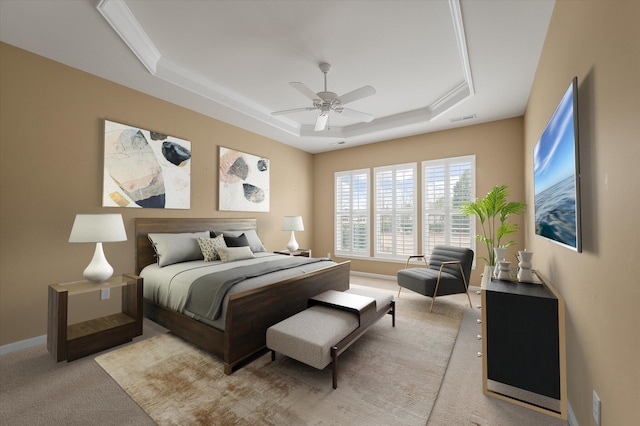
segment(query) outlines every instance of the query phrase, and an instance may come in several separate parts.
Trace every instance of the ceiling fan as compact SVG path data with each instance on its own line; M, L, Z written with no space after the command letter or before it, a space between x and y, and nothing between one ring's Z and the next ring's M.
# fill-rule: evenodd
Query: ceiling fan
M340 96L333 92L327 91L327 75L330 69L331 65L327 63L320 63L320 69L324 75L324 91L315 93L305 85L299 82L292 82L289 84L301 93L313 101L313 106L273 112L272 115L279 115L305 111L319 110L320 112L315 124L314 131L323 131L327 126L329 115L332 111L365 122L369 122L375 119L373 115L347 108L343 106L349 103L370 96L376 93L375 89L370 86L365 86Z

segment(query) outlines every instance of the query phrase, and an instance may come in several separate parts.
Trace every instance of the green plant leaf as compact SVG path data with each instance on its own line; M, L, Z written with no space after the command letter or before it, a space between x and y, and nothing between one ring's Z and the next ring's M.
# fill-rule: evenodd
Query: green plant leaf
M518 215L524 212L527 206L524 202L509 202L507 199L509 195L508 185L504 184L494 186L485 197L476 199L476 201L463 204L460 209L461 213L468 216L476 216L481 224L482 234L477 234L476 239L484 243L488 254L488 258L478 256L487 262L490 266L494 266L493 255L494 247L507 247L513 245L513 240L501 245L501 240L506 237L518 231L517 225L508 221L509 215Z

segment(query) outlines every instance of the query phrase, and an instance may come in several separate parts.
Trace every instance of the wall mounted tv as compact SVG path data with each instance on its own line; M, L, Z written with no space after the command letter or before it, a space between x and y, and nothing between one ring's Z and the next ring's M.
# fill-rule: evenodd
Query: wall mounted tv
M580 225L580 184L578 138L578 90L577 77L574 77L534 148L534 189L535 233L540 236L579 252L583 251Z

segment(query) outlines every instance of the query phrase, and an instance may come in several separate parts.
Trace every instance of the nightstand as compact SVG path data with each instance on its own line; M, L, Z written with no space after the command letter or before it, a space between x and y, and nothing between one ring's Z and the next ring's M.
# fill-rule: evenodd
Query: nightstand
M273 253L279 254L295 256L310 257L311 257L311 250L309 249L299 249L291 253L289 250L286 250L276 251Z
M81 281L50 285L48 291L48 310L47 349L58 363L63 360L71 361L130 341L135 337L142 335L143 307L143 278L132 274L126 274L112 277L104 283L99 284L88 281ZM92 319L67 326L68 318L69 296L93 292L99 293L102 289L122 288L122 297L121 312L103 317Z

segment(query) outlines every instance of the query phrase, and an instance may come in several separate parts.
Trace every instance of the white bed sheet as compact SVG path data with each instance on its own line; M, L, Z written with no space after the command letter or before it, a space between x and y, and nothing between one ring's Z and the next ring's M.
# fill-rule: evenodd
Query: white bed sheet
M206 323L219 329L224 330L226 315L226 309L228 298L232 294L258 287L294 276L314 271L336 263L330 260L303 265L295 268L279 271L262 276L246 280L235 285L224 298L222 312L219 318L213 321L198 317L184 309L191 284L198 278L207 274L239 267L268 262L274 260L281 259L283 255L264 252L254 253L254 258L224 263L220 261L206 262L202 260L185 262L166 266L161 268L156 264L149 265L142 270L140 276L144 277L144 297L153 301L163 306Z

